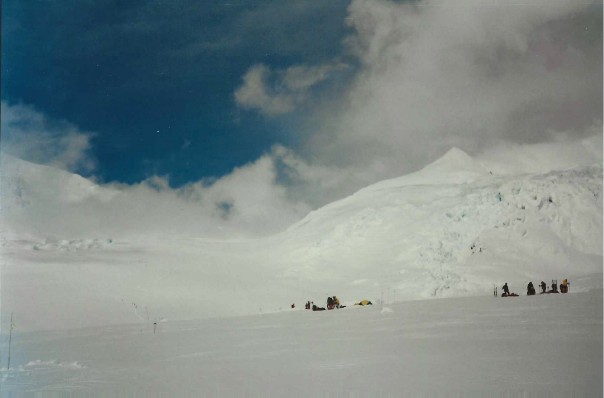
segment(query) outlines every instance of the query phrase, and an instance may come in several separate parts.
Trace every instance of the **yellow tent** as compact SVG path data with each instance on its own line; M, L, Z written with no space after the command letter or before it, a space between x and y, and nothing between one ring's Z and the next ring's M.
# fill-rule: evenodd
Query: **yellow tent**
M359 305L363 306L372 305L372 303L368 300L365 299L361 301L360 302L355 304L355 305Z

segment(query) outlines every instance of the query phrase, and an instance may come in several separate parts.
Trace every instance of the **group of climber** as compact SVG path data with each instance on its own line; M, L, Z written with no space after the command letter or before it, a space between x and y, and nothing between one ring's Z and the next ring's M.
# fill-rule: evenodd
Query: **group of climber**
M327 298L326 304L326 308L315 305L313 301L307 301L305 305L305 309L309 310L318 311L330 310L343 308L347 307L345 305L341 305L339 298L336 296L331 296ZM364 299L354 305L366 306L367 305L372 305L371 301ZM292 309L294 306L292 303Z
M341 305L339 299L335 296L331 296L327 298L327 310L337 309L346 307ZM325 307L319 307L316 305L311 301L307 301L304 308L308 310L311 309L314 311L322 311L326 309Z
M559 293L568 293L570 284L567 279L564 279L560 286L558 291L558 285L557 280L552 280L551 288L547 291L547 285L543 280L539 285L541 289L540 294ZM509 288L506 281L502 288L503 292L500 297L517 297L518 294L510 292ZM529 282L527 286L527 296L535 295L536 291L534 286L532 282ZM495 290L495 296L497 296L496 289Z

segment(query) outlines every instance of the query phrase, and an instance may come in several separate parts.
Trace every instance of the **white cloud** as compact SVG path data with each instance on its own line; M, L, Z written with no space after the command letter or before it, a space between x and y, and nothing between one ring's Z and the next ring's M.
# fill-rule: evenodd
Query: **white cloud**
M298 65L287 68L282 74L282 80L284 85L291 91L303 91L328 78L330 73L347 68L347 65L343 63L337 63L333 63L315 66Z
M88 202L87 206L92 206L88 212L96 220L111 226L111 234L117 235L134 231L141 234L189 235L211 237L253 237L269 235L282 230L305 215L311 209L300 200L291 199L287 194L287 188L277 182L277 170L274 156L269 153L254 162L237 168L222 178L197 182L175 189L170 187L167 177L155 176L138 184L131 185L119 184L106 185L103 187L120 193L104 203ZM105 228L99 226L97 232ZM74 224L82 223L76 220Z
M99 186L78 176L65 172L91 171L95 166L89 155L91 134L82 132L70 122L52 120L31 107L23 105L12 105L2 102L2 190L3 220L5 227L17 230L37 231L44 235L73 236L117 236L134 232L138 234L182 234L217 237L243 237L262 236L282 230L305 215L311 209L302 198L293 198L288 187L278 180L281 154L278 150L272 150L255 161L237 168L219 179L205 180L176 189L170 187L168 176L153 176L137 184L107 184ZM16 158L51 167L37 166L22 162Z
M288 189L314 206L349 193L378 180L405 174L423 167L455 146L473 155L493 152L496 147L535 148L541 144L570 145L594 134L602 125L602 65L601 8L582 1L556 0L514 4L490 0L466 0L459 2L432 0L410 3L381 0L354 0L350 6L347 21L354 32L346 41L346 48L360 60L360 67L352 84L339 94L329 96L338 100L314 110L309 116L317 127L315 131L300 132L302 144L278 158L289 174ZM305 67L296 66L276 71L258 65L250 69L236 95L240 105L269 116L290 112L311 99L314 92L307 89L329 77L336 60L323 66ZM552 155L549 165L555 168L556 156Z
M557 133L554 141L528 145L523 145L512 143L507 143L486 150L476 157L478 161L482 162L494 172L502 174L515 173L546 173L552 170L565 170L580 166L590 166L602 163L603 159L602 146L603 148L602 125L593 125L586 130L587 138L577 140L569 138L569 134Z
M82 131L72 124L65 121L58 121L50 119L30 106L21 104L11 105L2 100L1 105L2 119L1 123L2 139L2 151L22 159L41 164L49 165L76 172L88 172L93 170L96 165L90 154L92 133Z
M33 162L53 166L70 171L89 172L95 169L96 164L90 153L91 145L90 141L95 134L82 131L69 122L50 119L30 106L21 104L11 105L2 100L2 151L11 155Z
M178 194L186 198L200 200L209 214L216 219L221 219L225 226L235 231L245 231L250 235L262 235L280 230L299 219L310 210L309 206L302 200L289 197L287 187L277 181L278 173L275 153L270 153L263 156L254 162L235 169L229 174L210 183L204 182L194 183L180 189Z
M224 238L265 236L282 230L308 213L310 207L300 198L291 197L286 186L278 181L277 154L271 152L251 163L235 169L229 174L216 180L193 183L178 189L170 188L168 177L154 176L137 184L111 184L97 185L78 176L55 168L31 164L6 155L2 157L1 189L2 197L2 225L4 232L35 233L42 236L53 236L65 238L86 238L153 235L164 236L190 236Z
M581 140L591 131L589 127L602 121L602 54L601 25L601 8L592 9L584 3L571 1L532 2L511 4L494 1L426 1L415 3L358 0L351 3L348 21L356 33L346 42L362 62L362 68L338 111L324 116L322 135L308 152L323 164L376 170L375 179L399 175L422 167L454 146L474 155L504 143L533 144L552 141L552 131Z
M238 104L243 107L249 109L255 109L264 114L269 116L287 113L294 109L295 98L291 94L280 92L269 87L268 83L268 79L271 73L269 68L263 65L255 65L248 70L243 79L244 81L243 85L236 90L235 94L235 98Z
M316 66L297 65L283 70L273 71L265 65L260 64L252 66L243 77L243 84L235 92L235 99L239 106L248 109L253 109L267 116L273 116L292 112L308 98L308 91L314 86L328 78L330 73L347 67L340 62Z

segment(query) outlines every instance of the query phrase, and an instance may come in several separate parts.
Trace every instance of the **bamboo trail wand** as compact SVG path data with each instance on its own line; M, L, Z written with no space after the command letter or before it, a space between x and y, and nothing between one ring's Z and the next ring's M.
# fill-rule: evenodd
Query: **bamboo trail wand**
M8 361L7 370L10 370L11 350L12 333L14 325L13 322L13 313L11 312L10 330L9 334L9 338L8 357Z

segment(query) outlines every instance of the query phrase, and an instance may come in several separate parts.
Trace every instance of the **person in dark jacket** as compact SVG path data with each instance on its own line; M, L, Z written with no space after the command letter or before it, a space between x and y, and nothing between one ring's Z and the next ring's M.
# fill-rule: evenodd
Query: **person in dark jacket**
M546 290L547 286L545 282L543 280L540 284L540 286L542 290L541 294L546 293Z
M559 293L557 284L557 280L552 280L551 289L547 292L550 293Z
M510 295L509 288L506 281L502 288L503 292L502 297L506 297Z
M527 286L527 295L535 295L535 289L532 283L533 282L529 282L529 284Z
M330 310L334 308L334 304L333 299L331 296L328 296L327 301L327 309Z

